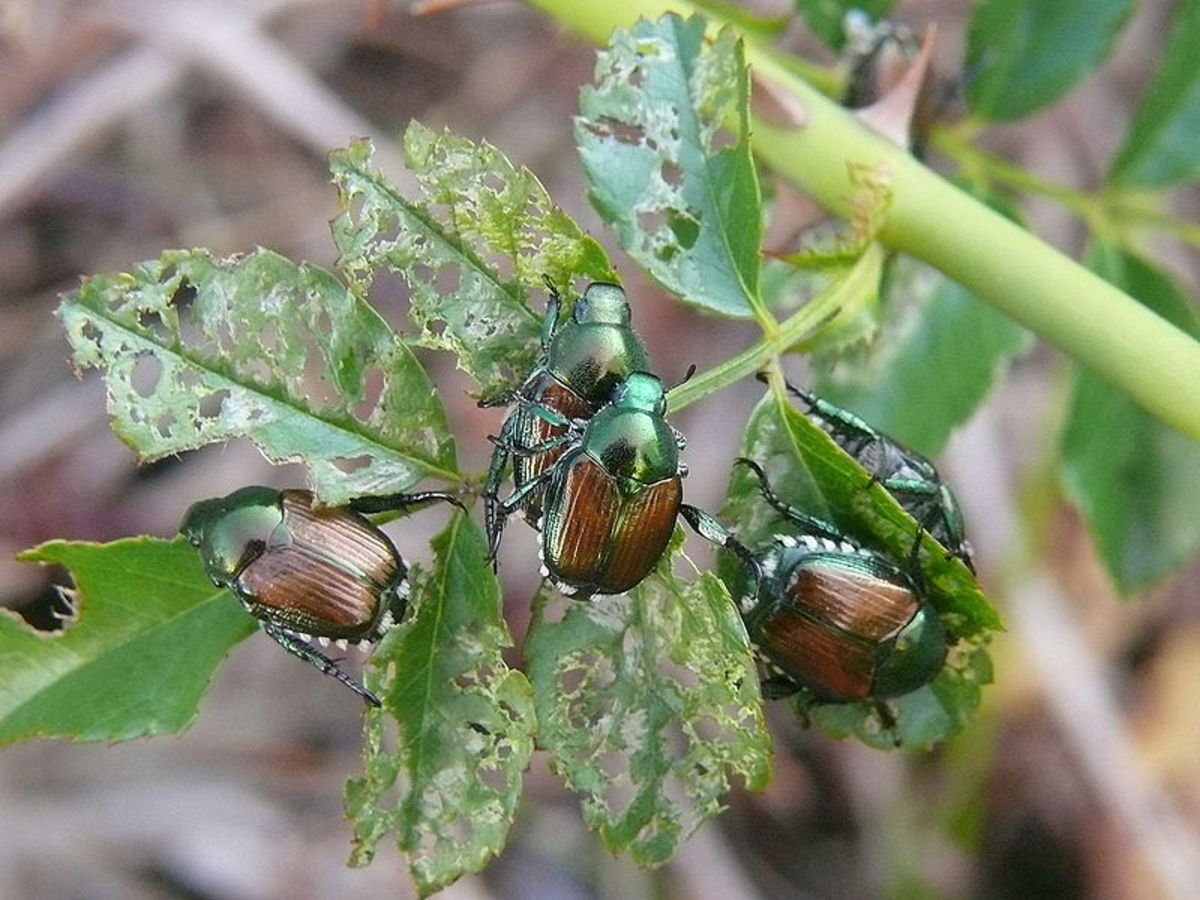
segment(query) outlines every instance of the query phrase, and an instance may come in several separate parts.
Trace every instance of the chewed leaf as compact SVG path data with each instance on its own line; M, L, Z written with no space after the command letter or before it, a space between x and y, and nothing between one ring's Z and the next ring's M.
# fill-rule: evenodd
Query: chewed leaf
M384 740L393 720L372 712L367 722L365 776L347 784L346 806L355 828L354 864L369 863L385 833L394 830L399 848L409 855L411 871L422 897L444 887L465 873L477 871L502 849L521 793L523 774L532 752L535 723L529 685L522 673L508 668L500 654L512 641L502 619L499 586L486 560L486 542L475 523L459 512L433 543L436 558L433 572L419 583L411 618L388 635L373 657L367 683L383 699L384 711L400 725L397 737Z
M22 560L67 566L76 584L69 596L74 615L62 632L37 632L0 610L0 744L37 736L64 737L82 741L117 740L183 731L192 721L215 669L233 645L257 629L254 621L228 592L214 587L202 569L197 552L185 542L135 538L106 544L54 541L22 554Z
M616 228L623 247L664 286L689 302L728 316L749 316L760 304L758 279L762 224L760 191L749 147L748 76L741 43L728 27L711 42L706 39L704 19L668 15L654 23L642 21L628 31L617 31L597 62L594 87L584 87L576 133L582 159L592 186L589 194L600 213Z
M761 789L768 777L769 745L745 632L724 586L709 572L692 584L679 581L666 564L628 595L593 598L585 603L552 599L548 591L540 594L525 649L542 731L540 739L568 784L582 794L585 819L613 852L628 851L640 864L662 864L700 823L720 810L721 800L735 772L753 789ZM565 615L550 607L569 602Z
M406 161L419 186L419 197L409 199L371 163L372 146L363 140L331 155L331 167L344 211L332 225L340 255L339 266L364 292L379 268L401 276L411 292L410 315L420 330L418 344L457 353L460 365L478 381L485 396L498 393L524 378L538 351L539 320L526 301L530 293L542 293L544 275L564 289L576 278L613 281L614 273L599 243L585 233L555 204L532 173L512 165L497 149L445 133L437 134L413 122L405 136Z
M243 258L216 260L200 250L173 250L125 275L89 277L58 309L79 367L96 367L104 372L115 431L146 460L241 436L249 436L273 462L301 461L308 465L314 487L326 501L337 502L353 495L398 491L426 476L455 479L455 454L442 406L420 364L380 317L327 271L309 264L297 264L264 249Z

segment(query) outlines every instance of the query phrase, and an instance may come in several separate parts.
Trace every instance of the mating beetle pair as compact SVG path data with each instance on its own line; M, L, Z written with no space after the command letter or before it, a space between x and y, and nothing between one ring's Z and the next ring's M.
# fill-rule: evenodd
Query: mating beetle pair
M289 652L342 682L376 707L380 699L344 673L336 663L310 644L313 638L326 645L377 641L404 616L408 593L407 568L390 539L364 516L368 514L400 510L438 500L462 506L454 496L434 491L355 499L341 507L319 507L312 492L251 486L223 497L194 503L186 513L179 531L199 550L205 570L214 583L233 592L261 624L262 630Z
M645 349L631 328L629 304L623 291L616 285L594 282L575 303L568 322L558 325L560 298L551 285L551 300L542 333L543 359L516 394L480 405L512 404L496 443L483 494L490 553L494 563L507 517L519 509L539 532L543 573L565 594L578 597L626 592L642 581L658 561L669 541L682 505L682 467L678 458L684 439L665 421L665 392L660 379L646 371ZM502 502L497 494L508 459L512 459L514 492Z

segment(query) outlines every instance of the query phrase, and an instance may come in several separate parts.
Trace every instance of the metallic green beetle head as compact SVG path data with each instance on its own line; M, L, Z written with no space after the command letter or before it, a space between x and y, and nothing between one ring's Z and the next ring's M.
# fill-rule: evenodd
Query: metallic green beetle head
M641 371L632 373L613 391L612 406L619 409L641 411L660 417L666 413L666 392L660 379L653 374Z
M246 565L248 552L257 544L261 548L264 538L281 525L283 517L279 491L268 487L250 486L238 490L224 497L197 502L188 509L180 527L180 533L199 551L206 570L215 583L227 586Z
M596 282L589 285L573 307L572 317L577 324L600 324L627 327L630 323L630 306L624 290L619 285L602 282Z

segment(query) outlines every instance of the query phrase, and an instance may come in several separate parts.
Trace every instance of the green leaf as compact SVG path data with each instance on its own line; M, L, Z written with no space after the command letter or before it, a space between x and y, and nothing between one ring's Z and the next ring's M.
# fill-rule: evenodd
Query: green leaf
M582 797L585 819L613 852L627 851L642 865L658 865L669 859L680 842L705 819L717 813L733 772L739 774L752 789L761 790L769 776L769 745L744 628L722 583L708 572L692 583L681 582L670 570L670 551L654 575L627 595L595 597L586 603L556 599L548 588L539 593L525 647L541 728L541 744L550 752L554 767Z
M214 588L202 569L197 553L182 540L169 542L142 537L105 544L53 541L21 554L23 560L66 566L74 575L76 590L66 593L76 612L63 631L39 633L3 610L0 615L0 744L40 736L67 737L82 741L117 740L182 731L190 725L215 670L232 646L256 630L256 624L229 592Z
M526 303L529 293L543 293L543 274L565 291L574 277L614 282L616 276L601 246L557 207L532 173L512 165L497 149L445 133L437 134L414 122L408 127L404 144L406 162L418 182L419 196L411 200L371 164L372 145L363 139L331 155L330 163L343 211L333 224L333 236L341 254L339 267L364 295L380 268L401 276L411 292L410 315L419 328L418 344L457 353L460 365L480 384L485 397L497 394L524 379L538 353L539 319Z
M170 250L125 275L89 277L58 309L79 367L99 367L105 376L116 433L145 459L154 459L245 434L274 462L302 461L309 467L312 483L323 499L334 504L356 494L395 492L426 476L455 480L455 455L441 403L421 366L383 320L327 271L310 264L297 264L264 249L243 258L216 260L201 250Z
M598 56L594 84L581 91L581 114L576 123L576 139L591 186L590 196L599 213L616 229L622 245L656 280L688 302L728 316L748 316L761 307L758 284L759 254L762 235L761 197L748 141L748 76L741 43L728 27L711 42L705 39L705 20L666 15L655 23L641 21L629 31L616 30L609 47Z
M1084 369L1078 369L1063 444L1063 472L1067 489L1083 513L1107 568L1122 591L1144 588L1181 564L1200 547L1200 446L1151 416L1129 398ZM1200 330L1186 294L1163 273L1144 260L1112 245L1096 244L1090 255L1090 265L1098 274L1142 301L1146 306L1193 336L1200 337Z
M796 8L806 21L811 31L826 44L836 50L841 50L846 42L844 22L846 14L852 10L857 10L866 14L871 21L877 22L886 17L895 0L794 0Z
M347 784L346 805L354 824L355 844L351 864L364 865L374 857L377 843L393 829L399 848L409 854L411 871L422 897L434 892L468 872L478 871L502 849L522 789L522 773L529 763L536 726L529 684L521 672L509 669L500 655L512 642L502 617L500 589L486 559L487 545L476 523L459 512L433 542L435 561L431 575L419 583L411 618L388 634L373 656L366 683L383 701L385 712L399 723L399 736L391 737L389 723L379 711L367 716L365 776Z
M882 486L870 483L870 475L781 394L771 389L754 410L747 426L741 452L765 465L774 488L785 501L817 517L835 523L854 539L902 562L909 559L918 525ZM979 688L990 679L990 664L984 646L1001 621L964 565L925 535L919 560L926 593L950 635L957 639L943 672L926 687L890 702L903 745L917 750L956 734L979 703ZM737 523L738 538L753 549L790 528L762 499L756 477L739 467L735 471L723 513L726 520ZM893 745L893 735L883 729L871 703L818 704L810 709L811 720L837 738L851 733L869 745L887 749ZM718 570L736 594L745 590L746 578L740 563L723 553Z
M1002 373L1010 359L1027 349L1032 340L1025 330L936 271L905 257L893 258L885 287L887 295L880 336L866 349L846 355L814 378L814 392L853 412L883 432L925 454L936 454L944 445L953 429L967 420Z
M1004 121L1020 119L1058 99L1107 57L1115 37L1131 11L1133 0L1093 0L1087 3L1051 2L1044 0L981 0L972 7L965 66L968 73L967 100L972 112L985 118Z
M1109 182L1120 185L1159 188L1200 175L1200 142L1196 137L1200 132L1200 67L1196 63L1196 49L1200 44L1200 3L1185 2L1177 5L1175 22L1157 75L1149 85L1128 129L1123 143L1113 162Z

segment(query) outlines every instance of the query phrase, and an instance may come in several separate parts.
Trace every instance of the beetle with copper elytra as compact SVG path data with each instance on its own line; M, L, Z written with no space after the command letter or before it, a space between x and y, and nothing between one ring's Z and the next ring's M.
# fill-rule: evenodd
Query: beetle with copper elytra
M630 306L624 290L616 284L594 281L574 302L567 320L561 318L562 300L552 281L545 279L551 295L541 332L542 355L532 372L515 392L479 401L482 407L512 405L496 441L483 491L485 523L493 564L503 522L498 493L506 466L511 457L514 489L520 490L548 470L565 450L566 441L555 441L566 434L568 421L588 419L609 402L613 389L632 372L648 367L644 345L630 326ZM537 488L522 491L521 510L531 526L538 527L542 515L541 489ZM553 421L533 408L551 410L560 417Z
M215 584L231 591L260 623L262 630L289 652L342 682L376 707L380 699L341 670L337 663L310 644L314 637L322 644L373 643L402 619L408 600L407 568L392 542L366 515L399 510L437 500L462 505L453 495L435 491L357 498L343 506L321 507L310 491L251 486L221 497L195 503L187 510L179 531L199 552L206 572Z
M661 380L647 372L634 372L616 387L609 403L588 420L568 420L553 410L528 402L529 411L564 429L564 433L538 446L510 449L514 452L534 454L564 448L551 467L519 487L498 508L504 517L519 509L529 491L541 490L543 509L539 540L544 574L565 594L582 598L595 594L625 593L643 580L659 561L672 535L680 510L690 510L693 517L707 519L707 515L682 503L682 478L686 471L678 459L684 440L665 420L666 397ZM499 519L498 540L504 518Z
M737 555L751 577L735 591L748 634L769 669L762 690L769 699L804 692L814 702L838 703L872 701L886 725L892 720L883 700L908 694L932 680L944 668L949 641L935 609L924 594L919 578L879 554L852 541L833 526L783 502L773 491L761 466L750 459L737 460L757 474L763 499L784 519L784 530L752 551L714 520L691 522L703 537Z

